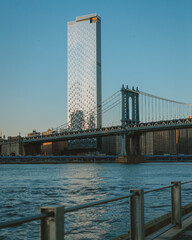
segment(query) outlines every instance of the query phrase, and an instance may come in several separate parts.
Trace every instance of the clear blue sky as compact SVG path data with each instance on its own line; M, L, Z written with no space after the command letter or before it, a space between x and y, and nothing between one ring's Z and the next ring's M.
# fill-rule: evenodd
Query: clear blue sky
M78 16L93 13L100 14L102 21L102 95L104 99L120 89L123 84L137 87L141 90L159 96L185 102L192 103L192 0L186 0L99 0L95 1L85 0L72 0L0 0L0 131L7 136L23 135L34 130L42 131L52 127L56 127L66 122L67 88L67 22L74 20Z

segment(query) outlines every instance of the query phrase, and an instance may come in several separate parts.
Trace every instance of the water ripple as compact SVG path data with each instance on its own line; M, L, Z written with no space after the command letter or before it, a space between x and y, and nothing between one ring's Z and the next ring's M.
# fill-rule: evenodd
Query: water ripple
M59 164L39 165L32 164L22 165L1 165L0 172L0 188L1 192L0 199L0 204L1 208L0 215L1 222L14 220L20 217L24 217L40 213L40 206L53 205L63 205L66 207L82 204L111 197L117 197L129 194L130 189L141 188L147 190L162 187L170 184L171 181L186 181L191 180L192 163L160 163L154 164L149 164L126 165L122 164ZM87 209L84 209L74 213L66 214L65 229L67 240L100 239L111 239L121 234L127 233L129 226L129 199L111 203ZM170 211L170 190L166 189L162 191L145 195L145 221L151 220L154 216L158 216ZM39 221L37 221L12 228L3 229L0 233L0 239L5 240L31 240L36 240L40 238L39 233ZM191 200L192 185L182 185L183 203L189 203Z

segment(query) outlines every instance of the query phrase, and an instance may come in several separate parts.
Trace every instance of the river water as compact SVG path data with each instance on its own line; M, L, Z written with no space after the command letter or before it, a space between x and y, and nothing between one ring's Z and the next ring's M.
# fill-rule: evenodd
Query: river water
M101 163L101 164L94 163L86 164L81 163L77 164L0 164L0 221L2 222L41 213L40 212L40 206L55 205L63 205L67 207L103 199L110 197L118 197L124 195L128 195L130 189L143 188L147 190L162 187L170 184L171 181L188 181L192 180L192 163L158 163L132 164ZM70 240L100 239L105 240L127 233L129 229L129 200L124 200L115 202L72 213L66 214L65 223L65 231L66 235L65 239ZM146 222L171 210L170 189L165 190L151 193L145 195L145 222ZM40 222L38 221L21 225L17 227L0 230L0 239L5 240L36 240L40 238ZM182 186L182 200L183 204L191 202L192 184L186 184Z

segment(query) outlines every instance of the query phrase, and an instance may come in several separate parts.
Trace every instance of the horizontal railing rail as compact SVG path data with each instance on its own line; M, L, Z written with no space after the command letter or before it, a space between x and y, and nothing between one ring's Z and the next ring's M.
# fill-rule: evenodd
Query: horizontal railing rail
M6 228L9 227L13 227L26 223L34 221L39 220L50 217L52 217L55 215L52 213L48 213L46 214L40 214L27 217L24 217L20 219L14 221L10 221L0 224L0 229Z
M158 191L166 189L171 187L174 185L170 185L163 187L159 188L146 191L143 193L145 194Z
M125 196L114 198L108 198L104 200L96 201L90 203L79 205L72 207L66 208L64 209L64 213L72 212L75 211L80 210L82 209L91 207L105 204L116 201L122 200L128 198L129 198L135 194L130 194Z
M157 233L153 236L158 236L162 233L173 227L180 228L182 227L182 216L181 193L181 185L192 183L192 181L187 181L182 183L178 181L174 181L176 182L171 182L171 185L145 191L142 189L134 189L130 190L130 194L124 196L112 198L107 198L103 200L95 201L71 207L64 208L64 206L55 206L41 207L41 214L34 215L16 220L12 221L8 221L0 224L0 229L17 226L26 223L38 220L41 220L41 240L64 240L64 215L67 213L74 212L79 210L101 205L125 199L130 199L130 240L145 240L144 225L144 194L146 194L166 189L171 188L171 201L172 205L171 218L172 220L170 224L162 229ZM191 212L187 215L191 216Z
M192 183L192 181L188 181L181 183L182 185L185 184Z

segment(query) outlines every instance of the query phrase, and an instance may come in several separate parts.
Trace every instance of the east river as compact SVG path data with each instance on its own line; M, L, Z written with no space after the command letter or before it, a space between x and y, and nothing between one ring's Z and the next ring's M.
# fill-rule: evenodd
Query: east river
M150 163L130 165L110 163L106 163L98 164L94 163L86 164L82 163L78 164L0 164L0 222L9 221L28 216L40 213L40 206L55 205L63 205L67 207L103 199L110 197L117 197L128 194L130 189L142 188L145 190L153 189L169 185L171 181L188 181L192 180L192 163ZM65 231L66 235L65 239L70 240L100 239L105 240L127 233L129 229L129 200L122 200L99 206L90 208L67 214L65 220ZM170 189L151 193L145 195L145 220L146 222L169 211L171 206ZM0 230L0 240L36 240L40 238L40 221L36 221L11 228ZM182 203L186 204L192 201L192 184L186 184L182 186Z

